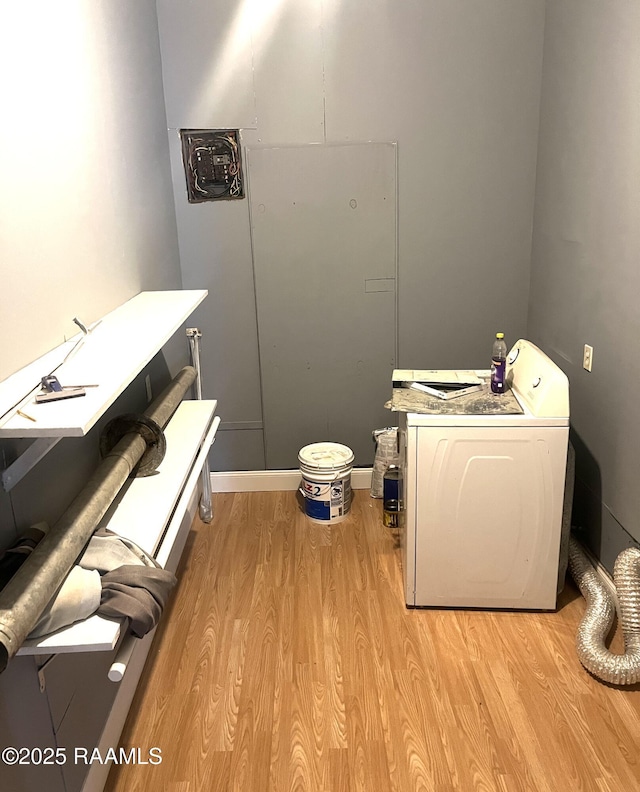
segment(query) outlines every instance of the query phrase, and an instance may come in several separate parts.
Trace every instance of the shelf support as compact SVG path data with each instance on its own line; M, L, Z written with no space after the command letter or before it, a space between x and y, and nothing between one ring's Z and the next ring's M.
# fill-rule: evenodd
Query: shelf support
M192 364L196 371L195 390L196 400L202 400L202 384L200 360L200 341L202 334L198 328L187 328L186 333L189 340L191 354ZM202 495L199 506L199 511L200 517L203 522L210 523L213 519L211 480L209 462L206 458L202 470Z
M34 440L22 454L10 465L2 471L1 477L3 490L9 492L62 438L60 437L43 437Z

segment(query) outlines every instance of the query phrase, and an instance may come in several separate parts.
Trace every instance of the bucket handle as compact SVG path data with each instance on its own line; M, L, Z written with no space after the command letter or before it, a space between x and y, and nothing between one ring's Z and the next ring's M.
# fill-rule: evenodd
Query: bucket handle
M339 470L335 471L333 478L326 482L324 483L332 483L336 481L339 477L345 473L347 469L343 470ZM311 471L310 473L311 477L313 475L313 471ZM302 473L302 468L300 468L300 472ZM304 474L302 474L302 475L304 479Z

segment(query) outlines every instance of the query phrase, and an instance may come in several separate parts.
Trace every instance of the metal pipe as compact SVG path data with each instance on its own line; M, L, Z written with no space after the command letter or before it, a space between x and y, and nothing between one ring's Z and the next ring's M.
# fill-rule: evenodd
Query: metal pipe
M195 369L191 366L185 366L146 410L144 415L157 423L163 428L165 427L182 400L187 391L195 381L197 375Z
M213 515L211 481L209 462L207 457L203 466L201 478L202 494L199 505L199 513L200 517L203 522L210 523L213 519ZM196 371L195 389L196 399L202 400L202 382L200 360L200 341L202 334L198 328L188 328L186 332L189 339L192 363Z
M0 593L0 674L6 667L8 662L16 653L76 561L93 532L146 450L146 443L139 434L132 432L123 437L106 456L64 514L41 541ZM145 415L164 428L195 378L197 372L191 367L185 367L146 411Z

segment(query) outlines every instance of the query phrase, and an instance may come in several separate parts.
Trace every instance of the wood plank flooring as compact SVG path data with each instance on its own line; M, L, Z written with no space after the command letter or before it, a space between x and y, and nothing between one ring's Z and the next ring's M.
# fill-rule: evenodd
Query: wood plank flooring
M357 491L348 519L332 526L312 524L300 511L295 492L215 495L216 518L210 527L196 521L179 572L180 581L157 634L121 740L123 748L161 748L162 764L113 767L107 783L107 792L198 792L205 790L256 792L519 792L630 792L640 789L640 689L618 689L597 681L581 668L574 649L575 632L585 605L571 583L563 592L557 613L407 610L403 602L399 547L393 534L382 525L380 501L373 501L366 491Z

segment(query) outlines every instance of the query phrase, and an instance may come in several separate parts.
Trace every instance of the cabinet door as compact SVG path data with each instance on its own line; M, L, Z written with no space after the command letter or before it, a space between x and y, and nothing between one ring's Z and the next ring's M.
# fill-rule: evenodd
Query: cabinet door
M553 609L555 605L568 430L563 428L429 428L418 429L417 456L415 605L466 607Z
M12 659L0 677L0 750L8 747L36 749L35 761L24 764L0 762L0 789L7 792L32 792L37 789L49 792L65 792L61 765L56 764L55 752L56 744L46 697L40 692L36 664L33 657L18 657ZM45 752L41 758L37 751ZM23 762L27 758L21 754Z
M47 692L56 726L56 744L65 749L68 758L62 769L67 792L79 792L91 767L89 760L94 749L98 746L103 729L119 687L108 679L107 674L115 656L114 652L91 652L57 655L45 672ZM67 705L61 713L58 702L69 696Z

